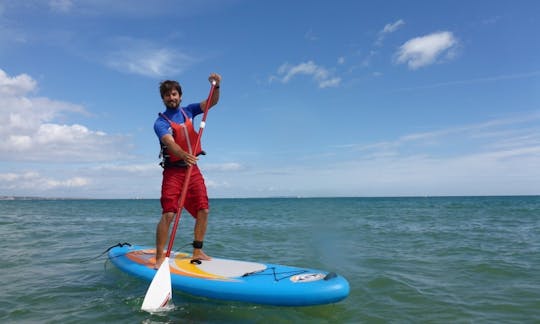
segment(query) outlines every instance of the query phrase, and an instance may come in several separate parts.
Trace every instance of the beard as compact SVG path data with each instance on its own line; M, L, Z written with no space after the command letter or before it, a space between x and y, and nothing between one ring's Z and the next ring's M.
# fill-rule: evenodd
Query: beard
M166 102L165 103L166 107L172 109L178 109L179 105L180 105L180 101L175 100L171 100Z

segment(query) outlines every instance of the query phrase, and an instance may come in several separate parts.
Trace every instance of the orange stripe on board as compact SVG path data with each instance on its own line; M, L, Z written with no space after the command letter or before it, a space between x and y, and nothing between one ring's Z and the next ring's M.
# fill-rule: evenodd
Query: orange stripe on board
M190 255L186 253L174 253L174 256L170 258L175 261L170 264L170 271L174 274L197 278L225 280L230 280L230 278L225 277L209 273L202 270L195 265L190 263L191 259ZM155 254L155 249L148 249L144 250L139 250L126 253L127 258L133 262L153 269L156 263Z

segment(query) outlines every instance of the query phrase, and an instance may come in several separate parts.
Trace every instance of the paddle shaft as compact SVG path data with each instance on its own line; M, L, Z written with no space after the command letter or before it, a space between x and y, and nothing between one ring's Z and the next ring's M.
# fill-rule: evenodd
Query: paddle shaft
M185 203L186 198L190 180L192 172L192 167L190 164L187 169L179 202L179 208L176 215L175 214L175 219L167 248L166 257L170 257L173 245L182 210ZM202 135L205 128L205 123L210 106L213 96L217 81L213 80L209 95L206 101L206 106L203 115L199 130L197 140L193 152L197 152L199 149Z

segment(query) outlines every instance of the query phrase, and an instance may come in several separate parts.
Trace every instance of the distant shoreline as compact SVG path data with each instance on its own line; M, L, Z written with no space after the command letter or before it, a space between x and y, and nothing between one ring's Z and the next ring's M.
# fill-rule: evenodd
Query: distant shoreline
M233 199L349 199L353 198L366 199L395 199L418 198L472 198L503 197L540 197L538 194L533 194L529 195L470 195L456 196L452 195L444 196L279 196L257 197L222 197L210 198L210 200ZM0 196L0 201L40 201L63 200L159 200L159 198L91 198L69 197L51 197L29 196Z

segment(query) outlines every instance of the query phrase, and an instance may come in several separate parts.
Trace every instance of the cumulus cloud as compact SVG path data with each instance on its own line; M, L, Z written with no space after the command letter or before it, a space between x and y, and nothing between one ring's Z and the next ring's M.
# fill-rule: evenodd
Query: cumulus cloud
M306 75L311 77L314 81L318 83L319 88L336 87L341 83L341 78L337 77L333 75L332 71L325 68L316 64L312 60L307 62L303 62L297 65L293 65L286 63L279 67L277 73L277 77L272 77L271 80L277 79L283 83L288 83L290 80L299 75Z
M11 78L2 70L0 68L0 95L5 96L19 96L34 91L36 88L36 81L26 74L22 74Z
M396 54L396 61L398 64L402 64L406 63L410 69L417 69L435 63L443 58L450 59L455 55L455 51L459 42L451 32L443 31L412 39L406 42L401 46Z
M89 184L92 180L82 177L74 177L60 180L51 178L34 171L28 171L24 172L20 172L0 173L0 180L2 183L0 189L5 190L32 190L36 188L40 188L40 190L50 190L62 188L72 188L83 187Z
M65 118L68 113L87 114L83 106L41 97L34 97L29 95L36 90L37 82L26 74L10 77L4 71L0 69L0 118L3 122L0 126L0 153L4 161L34 161L51 162L68 160L69 161L101 161L113 159L119 156L118 148L126 145L121 145L124 139L118 136L112 136L100 131L92 130L85 126L77 123L73 124L57 123L58 119Z

